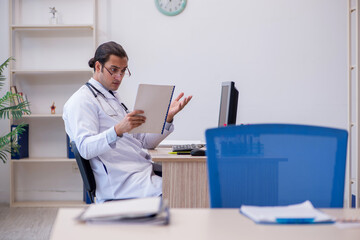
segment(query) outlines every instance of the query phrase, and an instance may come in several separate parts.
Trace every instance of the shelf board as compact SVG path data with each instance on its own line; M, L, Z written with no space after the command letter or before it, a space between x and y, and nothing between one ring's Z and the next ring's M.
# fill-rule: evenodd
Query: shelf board
M61 163L65 162L64 163L68 162L69 163L76 162L76 160L75 159L63 158L24 158L20 159L11 159L12 163Z
M42 74L61 73L93 73L93 70L88 68L84 69L46 69L48 70L40 69L34 69L30 70L18 69L13 69L12 68L11 73L18 74Z
M32 114L28 115L23 115L22 118L61 118L62 116L62 114Z
M14 30L55 30L59 29L61 30L82 29L89 29L93 30L94 28L95 27L91 24L87 24L63 25L57 24L59 25L11 25L11 29Z
M81 201L20 201L18 202L14 202L10 203L11 207L84 207L88 205L85 202Z

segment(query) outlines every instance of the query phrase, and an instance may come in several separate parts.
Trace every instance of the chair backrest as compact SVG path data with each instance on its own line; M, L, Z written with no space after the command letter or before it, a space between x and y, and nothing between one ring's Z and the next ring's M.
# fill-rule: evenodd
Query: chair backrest
M348 135L346 130L322 127L285 124L255 124L253 125L242 125L208 129L206 133L207 159L210 199L210 207L215 208L230 208L239 207L243 204L262 206L278 206L299 203L309 199L315 207L329 208L336 207L343 207L347 142Z
M74 153L81 175L82 179L84 183L84 186L89 195L91 202L94 203L95 194L96 188L96 184L92 169L89 160L82 158L76 146L75 142L72 141L71 144L72 149Z

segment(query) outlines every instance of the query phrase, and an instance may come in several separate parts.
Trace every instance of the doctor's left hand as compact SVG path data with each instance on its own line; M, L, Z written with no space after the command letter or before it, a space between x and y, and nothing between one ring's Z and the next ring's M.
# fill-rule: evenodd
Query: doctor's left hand
M166 120L169 124L170 123L173 121L173 117L186 106L188 102L192 99L192 96L185 97L184 99L180 101L180 100L184 95L184 93L180 93L178 97L173 101L172 102L169 108L169 110L168 115Z

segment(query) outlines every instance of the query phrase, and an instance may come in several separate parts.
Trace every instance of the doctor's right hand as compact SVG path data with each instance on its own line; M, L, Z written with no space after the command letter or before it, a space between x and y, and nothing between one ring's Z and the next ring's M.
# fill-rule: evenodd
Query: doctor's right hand
M124 119L114 126L117 136L122 136L123 133L128 132L134 128L135 128L141 125L145 122L146 118L145 116L139 115L144 113L144 111L140 110L134 110L126 115L124 118Z

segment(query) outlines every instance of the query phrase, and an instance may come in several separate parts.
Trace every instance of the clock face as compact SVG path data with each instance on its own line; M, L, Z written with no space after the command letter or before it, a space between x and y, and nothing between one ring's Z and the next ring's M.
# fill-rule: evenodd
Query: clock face
M155 0L155 3L159 11L164 14L168 16L174 16L180 14L185 8L187 1L188 0Z

